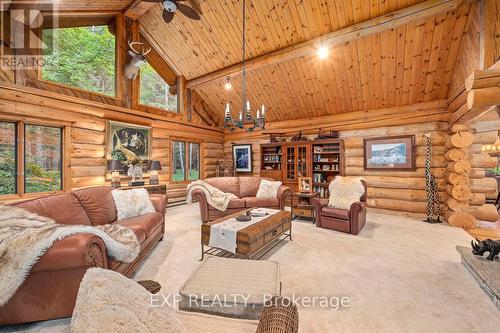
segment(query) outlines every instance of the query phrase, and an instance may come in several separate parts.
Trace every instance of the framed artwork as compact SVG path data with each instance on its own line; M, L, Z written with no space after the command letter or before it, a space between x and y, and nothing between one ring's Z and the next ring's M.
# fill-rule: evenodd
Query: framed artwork
M248 173L252 173L252 149L250 144L243 145L233 145L233 157L235 165L236 172Z
M409 135L407 136L397 136L389 137L367 138L364 139L364 170L415 170L415 135Z
M111 121L108 121L107 132L107 160L118 160L122 162L123 170L120 170L120 173L127 173L128 166L133 165L138 165L142 166L144 172L146 173L151 154L151 128L148 127Z
M310 177L300 177L298 178L299 188L299 192L304 193L311 193L312 191L312 178Z

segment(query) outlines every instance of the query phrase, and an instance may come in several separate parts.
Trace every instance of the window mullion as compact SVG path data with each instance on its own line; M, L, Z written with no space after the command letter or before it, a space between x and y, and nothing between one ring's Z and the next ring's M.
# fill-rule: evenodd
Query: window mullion
M186 140L185 143L185 148L186 146L185 153L185 163L186 161L185 171L184 180L187 181L188 181L189 175L189 162L190 164L189 157L189 152L188 154L189 148L189 144Z
M16 137L17 149L16 163L17 171L16 169L17 175L17 193L22 196L25 192L25 182L24 178L25 162L25 125L24 121L18 122Z

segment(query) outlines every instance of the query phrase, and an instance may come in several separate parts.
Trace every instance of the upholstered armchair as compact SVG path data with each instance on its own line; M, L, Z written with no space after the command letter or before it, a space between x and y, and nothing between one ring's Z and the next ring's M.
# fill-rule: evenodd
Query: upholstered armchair
M352 203L349 210L340 209L328 206L329 198L314 198L312 202L315 212L316 226L356 235L362 230L365 224L366 220L367 185L365 181L361 179L364 189L364 194L360 197L360 201Z

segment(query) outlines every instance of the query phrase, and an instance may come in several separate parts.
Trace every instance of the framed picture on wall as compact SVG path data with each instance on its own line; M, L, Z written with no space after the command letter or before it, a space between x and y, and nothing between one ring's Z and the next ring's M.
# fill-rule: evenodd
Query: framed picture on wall
M146 173L151 154L151 128L143 126L111 121L108 121L107 132L107 161L118 160L122 162L123 170L120 170L120 173L127 173L128 166L132 164L141 166Z
M397 136L389 137L367 138L364 139L364 170L415 170L415 135L409 135L407 136Z
M236 172L248 173L252 173L252 148L250 144L246 144L244 145L233 145L233 158L235 166Z

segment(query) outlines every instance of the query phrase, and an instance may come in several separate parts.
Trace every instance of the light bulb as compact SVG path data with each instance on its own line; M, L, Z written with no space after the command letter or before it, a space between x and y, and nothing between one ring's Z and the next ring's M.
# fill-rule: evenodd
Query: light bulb
M329 50L328 48L324 46L320 46L317 50L317 54L319 58L324 59L328 56L329 52Z
M227 90L227 91L232 89L232 86L230 82L226 82L224 85L224 89Z

